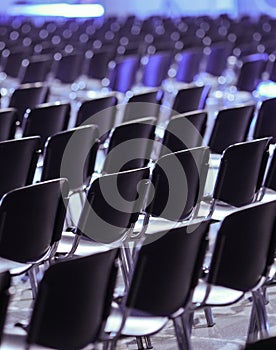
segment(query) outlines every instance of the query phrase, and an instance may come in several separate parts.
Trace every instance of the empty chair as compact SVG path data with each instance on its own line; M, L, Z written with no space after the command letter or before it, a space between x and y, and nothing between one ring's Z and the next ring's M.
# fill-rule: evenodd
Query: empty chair
M202 144L207 122L207 111L202 111L189 112L179 115L172 117L166 127L163 139L160 153L160 157L171 152L175 152L187 149L201 146Z
M267 99L263 101L259 110L257 116L256 124L254 129L253 136L254 138L258 138L270 136L273 137L272 142L272 143L276 143L276 98L270 98L272 99Z
M123 121L126 122L145 117L155 117L158 119L160 108L161 102L162 104L163 91L159 89L154 90L150 91L133 95L128 100L124 112Z
M111 134L106 157L103 166L103 173L112 173L120 171L138 168L145 166L150 160L155 131L156 118L152 117L144 118L137 119L131 122L124 123L116 127Z
M7 312L8 307L11 294L10 292L11 280L11 276L9 272L10 271L1 271L0 274L0 346L2 341L3 329L4 329Z
M238 74L238 78L236 84L235 84L238 90L243 91L252 92L256 89L258 84L261 80L262 74L265 70L266 65L268 58L268 54L253 54L248 56L247 56L242 59L242 65Z
M178 90L178 91L174 99L174 101L172 107L172 115L185 113L188 112L193 111L204 108L205 104L210 88L209 86L194 86L192 87L188 87Z
M216 43L210 46L210 52L207 58L205 70L205 72L217 77L221 76L227 65L227 58L231 55L232 51L232 45L233 44L224 42L222 43Z
M18 74L18 79L20 82L20 84L40 82L44 82L48 80L47 79L51 70L52 60L52 59L51 55L39 55L35 56L32 56L28 59L24 59L21 64L21 67Z
M98 50L93 51L87 51L85 54L85 64L86 66L84 72L85 76L89 79L93 79L100 80L100 81L108 76L108 66L109 62L113 59L113 55L112 51L108 48L105 47Z
M219 111L216 117L214 125L212 129L208 145L213 153L221 154L226 148L235 143L246 141L248 134L249 129L253 116L255 108L255 105L241 105L231 108L226 108Z
M31 137L0 142L0 166L1 170L0 175L0 198L5 194L10 191L16 188L31 184L33 180L34 174L36 168L37 162L40 152L40 139L37 135L33 137Z
M230 146L223 152L214 189L210 213L213 214L213 218L219 218L222 213L213 213L217 201L221 201L235 207L241 207L250 203L257 199L257 194L261 187L268 155L269 138L259 139L235 144Z
M209 153L208 147L197 147L199 148L188 149L168 154L160 158L156 163L153 170L151 180L152 185L147 198L147 204L143 213L144 217L142 225L142 228L135 228L135 231L141 231L138 237L151 229L151 225L154 221L153 218L157 218L160 222L164 224L164 219L169 221L169 226L174 226L176 223L196 217L199 205L202 199L208 169Z
M55 55L56 56L57 66L55 70L55 79L62 84L71 84L75 82L80 75L81 74L81 70L83 57L80 53L62 54L60 53Z
M116 106L118 101L115 96L107 96L105 97L97 98L89 100L83 101L80 106L78 110L75 125L76 127L81 125L88 124L92 124L97 125L99 131L99 135L101 143L105 141L114 125L115 119L116 110Z
M18 336L10 334L5 334L4 345L11 348L21 349L35 345L39 345L44 347L67 350L72 349L81 349L88 345L94 344L101 340L102 329L108 316L111 305L117 270L116 264L117 250L111 250L102 253L60 262L53 265L46 271L40 284L37 296L34 305L26 336Z
M53 248L60 239L62 231L66 210L66 198L68 194L67 183L65 179L58 179L44 182L15 189L7 193L2 199L0 209L0 216L2 224L1 231L0 249L1 265L7 267L11 272L15 269L23 272L29 270L30 274L32 287L35 295L35 278L32 267L50 257Z
M28 56L28 51L26 50L12 50L7 49L2 52L1 63L3 72L9 77L17 79L20 69L22 60Z
M201 272L201 265L205 254L209 224L209 221L201 221L165 231L161 230L147 236L139 252L128 291L124 297L121 306L112 308L105 330L116 335L112 343L115 350L117 340L121 337L149 336L160 332L171 319L173 321L178 349L186 348L181 319L185 315L189 316L189 307L193 292Z
M252 343L247 344L244 349L245 350L274 350L276 345L276 337L274 336L275 337L270 337L262 339Z
M170 65L171 64L172 56L171 52L159 52L154 54L147 57L147 61L144 66L143 68L142 85L149 87L157 87L161 85L163 80L167 78Z
M199 74L200 70L200 65L203 58L203 50L200 48L190 48L192 49L187 49L178 54L177 57L178 64L177 65L175 80L178 82L181 82L190 83L194 80L195 76Z
M43 148L46 141L48 137L53 135L56 133L67 129L68 123L69 121L71 108L70 103L51 102L38 105L26 111L22 124L22 133L23 137L38 135L41 139L41 147Z
M17 117L17 112L15 108L3 108L5 109L0 109L0 141L4 141L6 140L13 139L15 136Z
M200 307L213 306L217 307L231 305L241 300L244 295L248 292L252 294L252 303L250 320L247 337L247 342L255 341L259 332L261 337L267 337L269 334L269 328L266 313L262 289L274 260L275 248L275 223L276 201L264 203L255 203L229 215L223 220L217 233L214 249L206 278L206 280L197 286L193 298L193 302Z
M35 83L33 84L24 84L15 89L10 99L9 103L9 107L13 107L17 109L18 115L18 119L21 124L24 114L28 108L33 108L42 103L47 102L49 91L49 87L48 87L42 83Z
M139 60L139 56L135 55L131 56L125 56L112 63L109 75L109 89L113 91L117 91L123 93L127 92L135 84L136 78L136 74L139 68L140 63Z

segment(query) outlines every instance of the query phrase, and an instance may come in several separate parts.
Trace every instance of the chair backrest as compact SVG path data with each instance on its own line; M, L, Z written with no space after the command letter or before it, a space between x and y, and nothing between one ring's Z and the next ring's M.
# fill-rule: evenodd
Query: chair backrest
M41 82L45 82L51 70L52 60L52 59L51 55L36 55L38 56L33 56L28 59L23 60L21 64L21 67L19 71L18 78L21 84L30 83Z
M98 50L97 50L92 53L91 51L87 51L85 55L86 59L87 69L86 67L85 73L89 78L101 80L108 76L108 63L113 59L113 55L112 51L108 48L103 48Z
M109 88L114 91L118 91L124 93L131 89L135 82L136 78L136 74L139 68L140 63L139 60L139 56L133 55L124 57L116 62L114 68L111 69L109 79L110 81Z
M0 141L4 141L6 140L13 139L15 136L16 126L17 116L17 112L15 108L2 108L4 109L0 109Z
M276 338L275 336L271 336L271 337L259 340L253 343L251 343L247 344L243 350L274 350L276 345Z
M114 243L124 238L129 229L137 220L143 204L149 177L149 168L141 168L133 170L112 174L105 175L98 178L93 181L87 194L87 198L79 220L76 233L80 235L84 235L95 241L102 243Z
M226 148L233 144L241 142L246 141L250 125L254 114L255 106L253 105L242 105L234 107L223 109L219 111L216 117L215 123L212 130L208 144L212 152L221 154Z
M18 262L34 262L42 258L50 248L52 244L58 241L61 236L66 210L66 198L68 194L67 181L64 179L56 179L56 180L45 182L19 188L8 192L2 199L0 210L0 217L2 222L0 236L0 256Z
M28 108L33 108L42 103L45 103L47 100L49 92L49 87L48 87L42 83L35 83L33 84L23 84L13 91L9 104L9 107L13 107L17 109L18 113L18 118L19 122L22 122L24 114Z
M111 129L113 128L115 120L116 110L115 106L116 106L118 101L115 96L108 96L100 98L83 101L77 113L77 117L76 121L75 126L79 126L85 124L92 124L97 125L99 131L100 139L103 143L108 136Z
M83 59L83 55L79 53L63 54L59 53L58 58L55 76L55 78L64 84L71 84L80 76L81 72L82 63Z
M109 173L133 169L145 166L148 163L152 149L154 137L156 118L152 117L137 119L131 122L124 123L116 127L111 135L106 158L103 167L103 172Z
M157 87L161 85L163 80L167 78L169 68L171 63L172 57L172 53L170 52L158 52L158 53L151 55L147 57L147 62L144 67L143 72L142 83L144 86L153 87Z
M0 273L0 345L2 339L3 331L7 314L7 310L10 298L10 294L9 290L11 283L11 276L9 272L10 271L4 271Z
M211 49L209 56L208 54L205 70L206 72L215 76L221 76L223 72L227 65L227 59L231 54L233 47L234 46L230 43L225 42L221 43L218 43L211 45L210 49Z
M23 133L23 137L39 135L41 139L41 146L43 147L48 137L49 137L59 132L67 129L68 124L70 117L71 106L70 103L51 102L42 104L30 109L25 113L24 118L22 122Z
M202 97L204 93L204 89L206 91L207 86L192 86L194 87L190 87L184 88L179 90L176 95L172 106L172 115L174 115L188 112L197 110L203 108L202 103Z
M262 103L260 108L258 112L256 123L253 136L255 138L260 138L262 137L273 136L272 143L276 143L276 98L269 98L271 99L264 100Z
M165 130L164 136L162 142L162 146L160 156L162 156L171 152L175 152L187 149L201 146L206 127L207 121L207 111L202 111L188 112L171 118Z
M195 76L200 72L200 65L203 58L203 52L202 48L190 48L192 49L187 49L178 54L178 64L176 74L176 78L175 76L176 81L190 83L194 80Z
M154 117L158 118L163 95L163 91L161 89L157 89L152 91L136 94L130 97L125 107L123 119L124 122L131 121L139 118L148 117Z
M236 144L228 147L223 153L217 177L213 195L213 198L227 203L231 205L239 207L250 203L254 200L257 193L261 186L266 164L267 163L269 138L265 138Z
M259 283L261 278L267 275L269 266L273 265L275 249L275 243L276 223L275 219L276 207L276 201L263 203L258 202L227 216L223 221L218 232L211 263L209 268L208 283L245 291L251 290Z
M19 73L22 60L28 56L28 50L22 50L24 49L19 50L7 49L3 51L1 55L1 63L3 71L7 74L7 76L14 78L17 78Z
M195 223L150 235L144 242L138 256L131 282L126 305L128 307L143 311L156 316L169 316L176 312L183 307L185 308L189 302L193 291L198 281L202 266L207 244L207 239L210 221L202 221L195 224Z
M37 163L40 151L40 138L37 136L33 137L5 141L0 142L0 166L1 170L0 175L0 198L6 193L16 188L31 184L33 180L33 178Z
M253 55L246 56L243 60L236 85L238 90L251 92L255 90L257 86L261 79L262 73L264 72L268 58L268 54L251 54Z
M97 142L98 136L98 128L94 125L87 125L58 133L49 138L45 147L43 167L41 177L41 181L62 177L68 179L70 190L78 190L84 187L88 183L89 177L94 170L95 163L98 146Z
M205 184L208 169L209 153L208 147L199 147L197 148L189 149L165 155L158 160L154 168L151 181L152 181L153 187L149 193L148 201L150 202L145 210L150 215L176 221L182 221L189 218L192 214L197 205L201 201Z
M115 249L106 252L59 262L53 265L46 271L40 284L31 319L28 331L27 340L27 344L36 344L48 347L67 350L72 349L79 349L97 341L106 318L111 306L112 298L117 270L115 262L119 251Z

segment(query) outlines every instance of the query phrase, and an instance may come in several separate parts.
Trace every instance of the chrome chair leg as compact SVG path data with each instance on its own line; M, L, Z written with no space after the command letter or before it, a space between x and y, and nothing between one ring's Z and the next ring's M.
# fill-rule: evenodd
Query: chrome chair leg
M247 335L246 345L247 344L248 344L256 342L258 338L258 328L256 310L255 303L252 304L250 319L249 324Z
M189 333L188 335L189 331L187 333L187 329L184 330L182 324L183 320L179 319L181 318L179 317L173 319L174 328L177 341L178 347L179 350L191 350L190 341L189 343L190 338Z
M215 323L213 319L212 311L211 307L205 307L204 310L206 320L208 328L209 327L212 327L216 324Z
M152 349L153 348L150 337L149 336L145 336L144 338L145 346L146 344L146 349Z
M137 347L138 345L138 350L140 350L144 349L143 342L143 338L141 337L136 337Z

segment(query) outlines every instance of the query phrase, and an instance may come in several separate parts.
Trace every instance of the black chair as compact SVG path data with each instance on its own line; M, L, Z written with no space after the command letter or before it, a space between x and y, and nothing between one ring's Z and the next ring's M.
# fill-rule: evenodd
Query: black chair
M115 249L106 252L56 263L49 268L45 273L42 280L39 285L38 293L34 305L26 336L17 336L10 334L6 334L4 338L4 345L11 348L31 347L33 345L38 345L49 348L69 350L70 349L81 349L88 345L98 343L101 338L102 329L105 323L111 307L112 298L117 272L116 262L118 251Z
M252 294L252 303L251 314L247 337L247 342L255 341L258 335L266 338L269 334L269 327L266 313L262 288L265 282L271 266L274 262L275 246L275 223L276 201L264 203L255 203L229 215L223 220L217 234L214 250L206 279L196 287L193 299L194 305L198 307L215 306L217 307L231 305L241 300L247 292Z
M6 140L13 139L15 136L17 117L17 112L15 108L2 108L4 109L0 109L0 141L4 141Z
M28 270L34 297L36 292L35 266L46 260L51 258L51 255L61 236L66 210L68 190L66 179L57 179L48 182L44 182L15 189L7 193L2 199L0 208L1 228L0 253L1 261L1 265L7 267L12 274L20 274Z
M271 98L263 101L257 115L256 125L255 126L253 136L255 138L260 138L262 137L273 136L272 143L276 143L276 120L275 116L276 106L276 98Z
M31 137L0 142L0 162L1 166L0 179L0 198L5 194L10 191L22 186L29 185L32 183L37 163L38 158L40 153L40 139L37 135L33 137Z
M208 170L209 152L208 147L197 147L199 148L188 149L168 154L160 158L156 163L153 170L151 178L152 186L149 191L145 208L143 212L144 216L143 220L142 227L135 227L134 238L136 239L153 229L156 230L156 224L161 226L167 223L170 228L183 221L190 220L197 216L199 206L202 199ZM156 223L154 219L158 219Z
M64 84L73 84L81 74L81 70L83 58L83 55L80 53L73 52L69 54L62 52L63 53L58 53L54 56L56 60L55 77L55 78L59 83Z
M123 122L126 122L145 117L155 117L158 119L159 114L163 96L163 91L159 89L154 89L154 90L137 94L135 94L129 98L125 107L123 118Z
M215 208L219 201L227 204L233 207L241 207L251 203L257 199L259 190L261 188L268 157L269 138L264 138L235 144L230 146L223 152L220 164L211 203L210 215L214 218L220 217L223 212L219 213L219 211L214 213Z
M198 281L204 256L206 251L209 221L201 221L165 231L159 231L146 237L139 252L132 276L129 288L119 307L114 307L108 319L105 331L116 337L111 343L111 349L115 349L117 340L122 336L138 337L154 335L163 329L169 320L173 321L177 341L178 349L186 349L187 343L184 334L189 330L183 329L181 319L183 313L188 316L189 307L194 289Z
M51 102L38 105L35 107L27 110L24 116L22 123L22 133L23 137L38 135L41 139L41 147L43 148L47 138L59 132L67 129L70 117L70 113L71 109L70 103Z
M210 90L210 86L194 86L192 87L187 87L179 90L176 95L174 99L174 101L172 105L172 115L180 114L201 109L203 109L205 105L206 100Z
M242 349L245 350L274 350L276 345L276 337L274 336L275 337L270 337L256 341L256 342L248 344Z
M207 120L207 111L196 111L194 112L189 112L179 115L172 117L166 127L163 139L160 153L160 157L166 154L183 150L190 148L193 148L201 146L206 128Z
M97 98L81 102L80 106L78 110L75 125L76 127L82 125L93 124L98 126L99 132L99 139L102 144L107 138L111 130L114 126L116 111L116 106L118 102L117 98L114 96L107 96L105 97Z
M141 82L143 86L152 87L157 87L161 86L162 82L162 81L166 79L168 75L168 71L172 60L172 56L171 52L168 52L164 51L162 52L158 52L154 54L147 57L145 57L147 62L144 64L143 71L142 81Z
M109 75L109 84L108 86L110 90L125 93L135 84L136 80L136 75L139 68L140 62L139 56L135 55L129 55L131 56L126 56L119 58L114 62L112 62Z
M230 43L224 42L218 42L220 43L215 43L210 46L210 52L208 56L207 57L206 63L205 72L217 77L221 76L223 73L227 65L227 58L231 55L233 47L234 46Z
M52 60L52 56L50 55L35 55L37 56L32 56L28 59L24 59L21 64L21 66L18 75L18 79L21 85L22 84L40 82L45 82L48 78L51 71Z
M253 92L256 88L259 82L261 81L262 73L264 73L265 69L268 59L268 55L259 53L258 54L254 54L247 56L242 59L242 64L238 76L236 84L236 88L241 91Z
M1 271L0 274L0 345L1 345L4 327L7 314L7 309L8 307L11 294L10 285L11 287L11 276L9 272L10 271Z
M142 118L134 120L131 122L124 123L116 127L111 134L106 157L104 161L102 173L111 173L143 167L150 161L151 154L155 132L155 128L156 118L152 117Z
M16 88L12 94L9 103L9 107L13 107L17 109L18 115L18 119L21 124L24 114L28 108L33 108L42 103L47 102L49 91L49 87L42 83L35 83L33 84L23 84Z
M219 111L216 117L214 125L212 129L208 145L213 153L221 154L226 148L233 144L246 141L253 116L255 108L254 105L242 105L230 108L226 108Z
M175 79L177 82L181 82L190 83L194 80L195 76L199 74L200 70L200 65L202 61L203 57L203 50L200 48L191 48L183 51L177 55L177 62L178 60Z

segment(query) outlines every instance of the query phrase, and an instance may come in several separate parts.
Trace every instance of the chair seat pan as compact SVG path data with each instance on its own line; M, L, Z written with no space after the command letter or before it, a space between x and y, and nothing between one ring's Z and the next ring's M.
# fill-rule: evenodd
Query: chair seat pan
M83 256L104 252L110 249L111 248L107 245L102 244L86 239L81 239L74 255L81 256ZM63 232L62 237L59 243L57 251L58 254L64 254L68 253L71 249L73 242L75 238L75 234L74 234L70 232Z
M17 275L22 273L30 268L31 268L32 264L22 263L17 262L7 259L0 257L0 272L8 270L10 271L11 275Z
M230 305L236 302L244 296L244 292L235 290L228 288L220 286L212 286L209 295L207 299L204 303L204 305L213 306L219 306ZM199 304L200 305L203 301L206 294L206 292L207 284L202 281L201 280L195 289L193 296L193 303Z
M132 314L128 317L121 333L124 336L144 336L154 334L161 330L165 326L169 320L167 317L157 317L145 315L144 317L140 312L138 315ZM105 330L107 333L114 332L118 331L122 321L122 314L118 307L113 307L110 315L108 318Z

